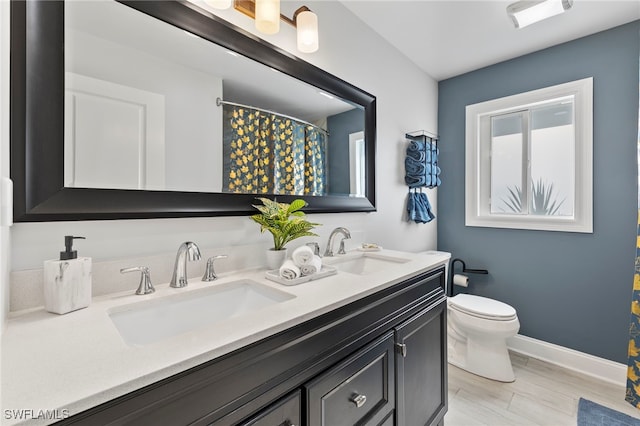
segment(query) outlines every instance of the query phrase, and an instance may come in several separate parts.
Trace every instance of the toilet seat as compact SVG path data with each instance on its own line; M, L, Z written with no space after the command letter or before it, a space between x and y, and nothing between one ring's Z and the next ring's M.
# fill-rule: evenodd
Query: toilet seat
M466 294L460 294L448 299L448 306L455 310L475 317L497 321L508 321L517 319L516 310L508 304L484 297Z

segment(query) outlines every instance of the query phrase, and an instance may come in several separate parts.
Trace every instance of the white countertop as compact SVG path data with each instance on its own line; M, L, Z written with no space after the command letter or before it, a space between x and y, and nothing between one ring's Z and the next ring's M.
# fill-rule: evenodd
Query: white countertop
M49 424L67 415L72 415L203 363L388 287L418 273L432 269L449 261L450 253L436 252L412 253L384 250L378 254L406 258L410 262L394 264L385 270L368 275L357 275L344 272L295 286L285 286L265 279L264 269L222 275L212 283L201 282L198 278L191 278L187 288L171 288L166 284L157 286L154 294L139 296L132 291L94 298L90 307L63 315L50 314L42 309L19 312L10 316L2 340L2 425L23 423L18 417L29 420L25 424ZM246 278L291 294L294 298L206 327L138 347L126 345L109 316L109 310L119 306L161 298L238 280ZM28 419L50 415L53 419Z

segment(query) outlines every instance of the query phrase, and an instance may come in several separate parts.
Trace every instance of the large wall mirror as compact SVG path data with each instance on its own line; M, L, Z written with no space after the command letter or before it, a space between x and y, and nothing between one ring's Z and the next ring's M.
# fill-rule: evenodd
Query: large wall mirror
M274 196L283 201L302 197L309 203L308 212L374 211L375 207L375 97L231 25L197 5L188 2L152 1L57 2L57 1L12 2L11 170L14 183L15 221L39 221L234 215L251 213L255 196Z

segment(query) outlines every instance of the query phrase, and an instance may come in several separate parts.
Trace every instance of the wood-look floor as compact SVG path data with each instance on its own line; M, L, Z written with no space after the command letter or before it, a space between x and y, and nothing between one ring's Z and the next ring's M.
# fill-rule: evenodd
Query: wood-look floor
M450 365L448 369L449 401L449 408L445 418L445 426L470 426L474 425L505 426L527 425L576 426L578 399L582 397L640 419L640 411L624 401L625 388L596 379L535 359L511 353L511 357L517 381L510 383L501 383L480 377Z

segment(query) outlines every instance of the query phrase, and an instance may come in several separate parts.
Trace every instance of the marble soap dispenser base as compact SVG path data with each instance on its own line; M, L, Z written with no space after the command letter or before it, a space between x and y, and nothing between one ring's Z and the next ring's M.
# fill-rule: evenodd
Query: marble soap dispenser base
M48 260L44 262L44 287L45 309L50 312L58 314L63 314L86 307L90 304L92 291L92 279L91 274L92 262L90 257L77 257L77 251L73 249L73 239L86 239L84 237L65 235L65 250L60 252L59 260Z
M44 262L44 289L45 309L49 312L59 314L63 314L89 306L91 299L91 258L85 257L68 260L49 260Z

